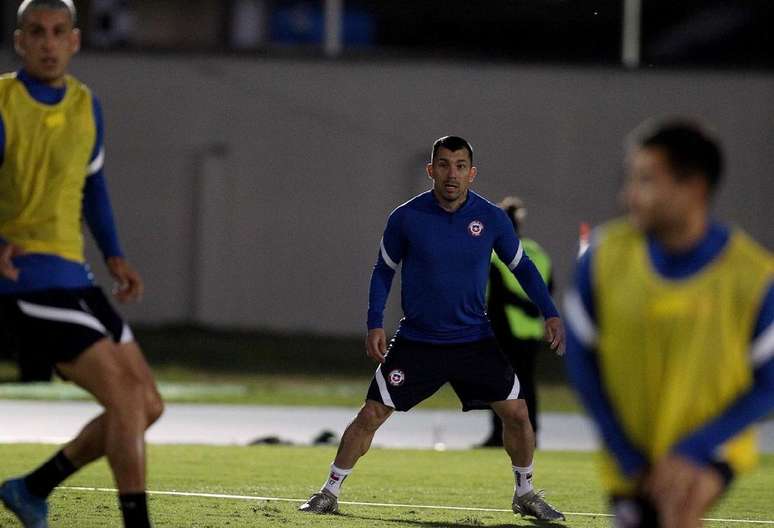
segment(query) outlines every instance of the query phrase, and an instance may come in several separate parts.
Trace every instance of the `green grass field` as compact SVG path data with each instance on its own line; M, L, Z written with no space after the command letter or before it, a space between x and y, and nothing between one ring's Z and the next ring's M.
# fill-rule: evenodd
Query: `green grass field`
M445 452L375 449L363 459L345 485L342 501L389 504L396 506L342 505L342 515L320 517L296 512L297 500L246 500L165 495L151 495L150 506L157 527L243 527L310 526L356 528L508 526L538 526L505 511L429 509L423 506L448 506L507 510L514 481L505 454L498 450L449 451ZM333 448L265 447L150 446L149 453L149 490L302 499L319 488L334 454ZM596 514L607 511L596 478L593 455L574 452L537 452L536 457L536 485L546 489L549 500L568 514L567 527L608 527L610 519ZM719 527L763 526L774 523L774 456L764 456L760 469L738 480L732 491L711 514L713 518L769 521L763 524L709 521L706 526ZM114 493L66 489L57 490L51 500L51 527L89 528L121 525ZM52 445L2 445L0 449L0 479L23 472L52 453ZM105 462L96 463L67 481L67 487L113 487ZM7 512L0 512L0 527L16 526Z
M263 374L248 372L209 371L202 368L187 368L169 365L162 365L154 368L154 373L165 401L172 403L211 403L253 405L288 405L357 407L361 404L366 393L372 372L355 375L336 376L287 373ZM65 400L92 400L91 396L71 383L66 383L57 379L51 383L0 383L0 399ZM576 399L569 387L561 383L547 382L539 385L540 412L582 412ZM432 409L460 409L460 403L448 384L431 398L421 404L419 408ZM16 367L9 362L0 362L0 379L12 380L16 375Z

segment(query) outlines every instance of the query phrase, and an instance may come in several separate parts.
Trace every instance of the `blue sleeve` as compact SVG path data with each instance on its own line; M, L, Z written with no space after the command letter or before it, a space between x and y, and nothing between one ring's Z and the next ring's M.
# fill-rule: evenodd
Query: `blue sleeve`
M527 255L523 254L517 266L513 269L513 273L529 298L540 310L544 318L559 317L559 313L552 299L547 286L535 265Z
M369 304L367 318L367 326L369 330L376 328L383 328L383 314L393 279L398 265L403 258L404 246L401 230L401 214L397 209L390 216L381 241L376 263L372 273L369 290Z
M754 368L753 383L750 389L733 402L724 412L682 440L674 447L674 451L700 464L708 464L714 460L717 448L725 442L755 422L765 417L774 410L774 283L769 289L763 303L755 328L751 349L751 360Z
M500 260L505 263L517 279L530 300L537 306L544 318L558 317L559 313L554 304L547 287L535 265L524 252L522 245L515 233L511 222L504 211L498 209L495 218L497 233L494 241L493 248Z
M112 208L103 171L104 153L104 126L101 107L98 100L93 98L93 108L96 127L96 139L88 170L88 176L84 185L82 210L83 216L104 258L124 255L120 246Z
M629 477L645 469L648 463L646 458L628 439L611 405L602 383L596 348L597 331L591 292L591 249L583 255L578 264L574 288L567 296L565 314L567 318L567 342L565 363L570 381L579 395L584 406L595 422L603 441L621 469Z

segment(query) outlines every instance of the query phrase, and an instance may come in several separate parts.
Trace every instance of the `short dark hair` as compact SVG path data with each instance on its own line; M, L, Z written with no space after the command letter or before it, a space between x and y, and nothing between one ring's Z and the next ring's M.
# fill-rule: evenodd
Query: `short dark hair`
M436 140L433 145L431 159L431 163L434 163L435 159L440 148L445 148L453 152L464 149L469 153L471 166L473 162L473 148L467 140L457 136L445 136Z
M720 183L724 165L723 154L719 140L703 126L695 121L682 118L669 118L653 121L647 121L634 130L629 139L630 146L641 148L658 148L664 151L678 179L686 179L695 175L700 175L706 180L710 192L714 191Z
M34 9L42 9L67 10L71 17L74 26L77 21L77 14L75 6L72 0L24 0L20 5L17 12L17 27L21 29L24 17L29 10Z

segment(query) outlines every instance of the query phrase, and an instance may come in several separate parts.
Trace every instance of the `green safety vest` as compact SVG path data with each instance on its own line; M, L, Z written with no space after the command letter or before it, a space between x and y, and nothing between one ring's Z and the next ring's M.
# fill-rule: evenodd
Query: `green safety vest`
M542 339L545 331L542 317L532 317L524 313L523 309L506 303L504 308L512 335L519 339ZM548 283L551 272L551 262L549 257L539 244L531 239L520 238L525 253L533 262L544 281ZM529 302L529 298L507 265L500 260L493 251L491 259L492 264L499 270L506 288Z

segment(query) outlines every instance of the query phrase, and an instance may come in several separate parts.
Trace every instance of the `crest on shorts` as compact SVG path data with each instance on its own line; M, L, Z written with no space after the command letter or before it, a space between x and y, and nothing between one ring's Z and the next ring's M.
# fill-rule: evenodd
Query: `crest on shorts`
M468 231L472 236L477 237L481 235L484 229L484 224L479 220L473 220L468 226Z
M389 372L387 379L390 384L394 386L398 386L402 385L405 380L405 374L402 370L396 369Z

